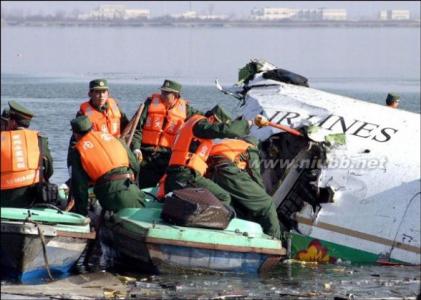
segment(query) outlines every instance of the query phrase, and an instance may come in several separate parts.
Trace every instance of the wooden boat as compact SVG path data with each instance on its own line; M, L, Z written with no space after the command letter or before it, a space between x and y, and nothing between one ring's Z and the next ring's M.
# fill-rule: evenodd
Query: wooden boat
M88 239L95 239L95 233L90 231L90 220L78 214L66 212L56 209L40 207L31 209L9 208L1 208L1 255L2 277L16 279L24 283L33 283L49 276L53 278L57 276L63 277L77 261L86 247Z
M261 226L256 223L234 218L225 230L217 230L202 228L184 227L167 224L161 219L162 204L155 201L150 201L145 208L126 208L105 219L105 227L102 232L104 245L113 252L118 262L135 268L159 273L195 271L254 273L265 272L273 268L286 253L280 240L273 239L262 232Z

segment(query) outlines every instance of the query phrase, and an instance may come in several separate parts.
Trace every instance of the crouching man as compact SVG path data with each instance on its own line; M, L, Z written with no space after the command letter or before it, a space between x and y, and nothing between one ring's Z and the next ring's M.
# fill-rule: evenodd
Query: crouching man
M206 161L213 144L212 139L225 137L232 138L249 134L249 129L253 121L241 120L236 120L232 121L230 116L219 106L216 106L203 116L198 114L192 116L181 128L178 133L172 146L172 152L167 173L160 183L160 196L170 192L188 187L205 188L213 194L222 202L230 206L231 198L230 194L214 182L204 177L207 167Z
M237 212L242 212L245 218L259 223L262 227L265 233L279 239L281 238L281 230L275 206L272 199L265 191L262 178L260 172L260 160L258 150L256 146L257 140L252 142L253 144L241 139L223 139L213 145L207 162L209 167L206 175L217 184L231 195L231 204Z
M92 130L92 124L88 117L84 116L80 116L71 121L71 125L76 144L69 155L70 161L73 192L76 212L86 216L88 212L88 183L94 184L94 192L96 197L104 210L116 212L121 209L126 208L135 208L144 207L145 194L136 186L134 173L137 174L139 169L138 162L133 154L121 141L110 134Z

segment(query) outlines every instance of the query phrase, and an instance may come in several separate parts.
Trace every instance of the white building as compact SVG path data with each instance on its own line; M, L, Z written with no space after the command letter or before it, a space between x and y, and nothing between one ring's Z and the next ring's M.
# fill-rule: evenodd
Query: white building
M303 20L320 20L321 18L321 10L319 9L300 9L297 14L295 18Z
M224 20L228 19L228 16L226 15L216 15L212 14L206 15L200 15L195 11L187 11L180 14L172 14L171 17L178 19L200 20Z
M342 21L346 20L347 18L347 11L344 9L330 9L322 8L321 11L321 19L323 20Z
M218 15L210 14L208 15L200 15L197 17L201 20L224 20L228 19L228 16L226 15Z
M87 13L78 15L78 18L82 20L109 20L122 19L129 20L127 19L145 18L149 18L150 14L150 11L146 9L126 9L126 5L112 5L102 5L98 8Z
M381 10L379 14L379 19L382 20L409 20L410 18L410 11L408 10Z
M280 8L261 8L259 9L253 9L251 12L251 18L257 20L273 20L290 19L313 20L347 20L347 11L344 9L329 9L325 8L309 9L302 9Z
M101 5L100 7L88 13L79 15L78 18L84 20L98 20L96 19L105 20L120 19L124 18L125 12L125 5Z
M275 20L290 19L294 17L298 12L299 11L298 9L284 8L256 8L251 11L251 18L255 20Z
M407 10L391 10L390 13L390 19L393 20L409 20L410 18L410 12Z
M173 14L170 16L177 19L181 18L186 19L197 19L198 17L198 13L195 11L186 11L180 14Z
M388 14L387 10L381 10L379 13L379 19L382 20L388 20Z
M146 18L146 19L150 17L150 11L146 9L125 9L124 19L126 20L131 19Z

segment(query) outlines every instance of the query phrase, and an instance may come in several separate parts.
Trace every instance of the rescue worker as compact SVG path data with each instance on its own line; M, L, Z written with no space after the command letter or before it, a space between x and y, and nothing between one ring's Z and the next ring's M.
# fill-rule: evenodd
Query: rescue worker
M75 202L76 212L87 216L88 204L88 184L92 183L94 187L94 193L99 202L104 210L109 210L115 212L121 209L130 207L135 208L144 206L145 194L134 184L134 173L138 173L138 162L133 154L122 141L108 133L93 130L93 126L88 117L84 116L79 116L71 121L71 126L76 143L74 149L70 154L71 164L71 180Z
M236 120L232 121L229 115L220 107L216 105L213 109L206 112L205 116L199 115L192 116L183 126L179 131L172 147L172 152L167 171L160 183L159 197L169 192L188 187L201 187L207 189L226 205L230 205L231 199L230 194L215 183L209 179L204 177L207 167L207 159L212 147L212 139L221 138L233 138L248 135L250 128L253 124L253 120Z
M2 114L2 118L7 122L7 126L1 132L1 207L14 207L23 208L30 207L33 203L41 201L38 192L39 185L44 181L48 181L53 174L53 160L48 145L48 138L43 136L37 131L29 129L30 122L34 115L31 111L15 101L8 102L10 108L6 114ZM6 108L3 112L7 111Z
M165 80L160 88L161 92L153 94L145 100L144 107L132 141L131 148L138 159L141 163L139 179L139 187L143 188L156 186L160 179L165 173L171 154L171 147L175 136L185 121L195 114L202 114L201 112L193 109L185 99L181 98L181 84L171 80Z
M398 108L400 103L400 96L392 93L388 93L386 100L386 105L389 107L394 108Z
M96 79L89 82L89 100L81 104L79 110L76 115L76 117L84 115L88 117L93 125L93 130L98 131L106 132L116 137L120 137L122 131L129 121L125 113L121 111L116 100L110 97L108 83L107 79ZM74 146L75 141L74 141L73 136L70 140L69 149L68 153L70 153L70 148ZM68 167L70 163L68 156Z
M208 160L208 169L207 176L231 195L231 204L237 212L243 212L242 217L260 223L265 233L274 237L280 239L281 235L280 223L277 214L273 199L265 192L263 180L260 171L260 160L257 142L254 138L247 138L251 143L241 139L223 139L214 144L210 152ZM259 120L266 120L256 118L256 125L262 125Z

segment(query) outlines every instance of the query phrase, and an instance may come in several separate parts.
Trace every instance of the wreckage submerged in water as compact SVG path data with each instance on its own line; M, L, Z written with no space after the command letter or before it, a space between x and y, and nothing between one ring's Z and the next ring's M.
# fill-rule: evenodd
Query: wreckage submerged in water
M399 263L420 264L420 115L325 92L308 87L307 81L304 77L276 67L264 61L253 60L240 73L240 81L231 88L223 89L217 81L218 89L239 99L241 114L244 119L253 119L258 113L266 116L271 122L288 126L307 132L304 136L294 136L273 127L253 128L251 134L262 142L262 170L267 190L276 202L279 219L290 229L291 257L307 261L332 262L339 260L357 263Z

